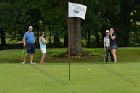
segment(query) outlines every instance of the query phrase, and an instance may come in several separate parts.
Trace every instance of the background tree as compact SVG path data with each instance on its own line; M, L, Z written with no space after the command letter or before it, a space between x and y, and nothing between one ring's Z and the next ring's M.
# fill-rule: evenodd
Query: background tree
M81 19L79 18L71 17L73 18L68 18L68 24L69 38L70 39L69 46L70 55L76 55L81 54L82 56L83 52L81 42ZM70 2L78 3L82 4L83 2L83 0L70 0Z
M4 1L0 3L0 12L1 10L0 15L0 31L1 41L1 45L2 47L6 46L6 37L5 39L6 35L6 31L8 30L9 26L10 25L9 20L11 20L11 14L12 16L11 12L12 12L10 0L9 1L8 3L8 1L6 2Z
M117 33L117 37L118 45L121 46L139 46L140 44L139 33L140 35L140 1L138 0L58 0L5 0L0 0L0 42L1 46L5 47L7 44L7 48L9 46L9 42L14 45L15 44L21 44L18 42L21 42L24 32L27 31L29 25L33 25L34 27L34 31L38 39L39 32L42 31L46 32L49 40L48 39L49 43L48 46L51 47L63 47L63 46L67 47L68 41L68 29L71 33L71 51L72 55L82 54L82 46L87 47L103 47L103 38L105 35L105 30L110 28L108 27L112 26L115 27ZM68 1L76 3L80 3L86 5L87 9L86 20L82 20L79 18L68 18Z

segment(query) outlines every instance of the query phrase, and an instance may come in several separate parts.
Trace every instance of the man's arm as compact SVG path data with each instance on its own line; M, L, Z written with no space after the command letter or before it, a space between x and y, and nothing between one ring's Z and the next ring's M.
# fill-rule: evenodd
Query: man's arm
M37 43L36 37L35 36L33 32L34 38L34 44Z
M23 45L24 49L26 46L26 42L25 37L26 39L26 32L23 37Z
M23 40L23 47L26 47L26 42L24 37Z
M106 43L104 43L104 49L106 49Z
M106 47L106 41L104 37L104 50Z
M38 40L34 39L34 43L38 42L36 41Z

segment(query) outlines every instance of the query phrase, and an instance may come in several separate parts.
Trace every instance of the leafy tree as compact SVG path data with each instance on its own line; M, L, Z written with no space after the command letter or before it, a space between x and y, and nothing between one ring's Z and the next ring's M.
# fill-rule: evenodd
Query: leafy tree
M8 30L10 22L9 24L9 20L11 20L11 4L8 2L4 2L4 1L0 3L0 12L1 10L0 15L0 29L1 41L1 45L2 47L6 46L6 41L5 36L6 38L5 34L6 36L6 30Z
M69 43L70 43L70 49L71 55L83 54L81 40L85 40L86 42L86 47L102 47L103 42L103 38L105 34L105 30L110 28L108 27L112 26L115 27L117 34L117 39L119 46L138 46L139 44L139 40L140 40L138 36L140 27L140 1L138 0L58 0L5 0L1 0L0 3L0 32L1 46L6 46L6 34L9 33L10 35L11 40L22 40L23 35L29 25L33 25L34 27L34 31L38 39L40 30L41 31L48 31L49 33L49 43L50 47L62 47L62 45L60 41L60 38L64 38L64 45L67 46L68 42L68 35L71 39ZM76 3L80 3L86 5L87 9L86 20L82 20L79 18L68 18L68 1ZM69 30L70 34L69 36L68 33Z

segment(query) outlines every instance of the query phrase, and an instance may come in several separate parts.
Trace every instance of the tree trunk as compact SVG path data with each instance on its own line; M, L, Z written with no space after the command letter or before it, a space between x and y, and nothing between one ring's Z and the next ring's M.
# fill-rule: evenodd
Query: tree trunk
M64 39L64 47L68 47L68 34L65 34Z
M88 29L87 36L87 47L90 48L91 47L90 43L91 45L91 36L90 29Z
M98 31L100 30L100 26L99 28L96 28L95 33L96 40L94 41L96 42L95 47L101 47L100 37Z
M37 40L39 43L39 26L37 24L36 28L37 34Z
M126 47L127 45L128 47L129 41L129 33L130 27L129 29L130 21L130 10L129 3L128 5L129 0L124 0L121 2L121 6L120 19L121 26L120 29L121 33L120 34L120 46Z
M69 42L70 55L75 56L76 55L80 55L78 54L82 55L83 53L82 47L81 44L81 19L79 18L68 18L68 24L69 38L70 39Z
M54 38L54 47L61 47L60 39L58 33L55 33Z
M5 32L1 27L0 29L1 41L1 46L4 47L6 46L6 41L5 36Z
M51 47L51 43L53 42L51 42L52 34L52 26L50 26L49 33L49 47Z
M67 7L69 1L70 2L77 3L81 3L84 1L82 0L66 0L65 3L66 7L65 5L65 13L67 21L68 33L68 40L69 38L68 42L69 44L68 45L69 49L68 47L69 55L71 56L82 55L83 53L81 42L81 19L79 18L68 18L68 5Z

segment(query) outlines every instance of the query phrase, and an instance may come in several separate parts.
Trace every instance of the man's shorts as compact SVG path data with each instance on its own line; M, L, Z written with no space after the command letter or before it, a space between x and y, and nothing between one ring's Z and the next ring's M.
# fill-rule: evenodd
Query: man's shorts
M27 44L26 49L27 47L27 53L30 54L35 53L35 45L33 44Z
M41 48L41 52L44 53L46 53L46 48Z

